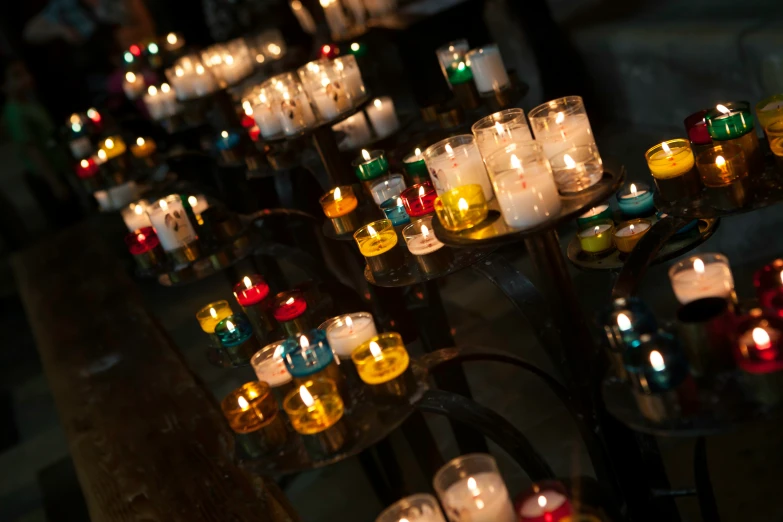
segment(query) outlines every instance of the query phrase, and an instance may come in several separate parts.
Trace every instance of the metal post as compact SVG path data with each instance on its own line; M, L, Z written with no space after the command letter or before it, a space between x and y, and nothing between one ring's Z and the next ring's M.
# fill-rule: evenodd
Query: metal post
M331 186L344 185L349 185L356 182L356 178L352 173L341 156L334 133L329 125L322 125L313 130L312 135L313 143L319 155L328 175Z

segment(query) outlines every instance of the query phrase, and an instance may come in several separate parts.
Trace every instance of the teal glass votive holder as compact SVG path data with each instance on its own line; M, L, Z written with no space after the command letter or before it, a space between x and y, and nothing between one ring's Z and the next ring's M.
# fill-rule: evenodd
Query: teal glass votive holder
M246 315L242 313L236 313L225 318L218 323L215 328L215 333L225 354L233 364L241 364L249 362L250 359L261 347L259 342L255 335L250 321Z
M594 226L600 222L612 221L612 210L608 204L603 204L592 208L582 215L577 218L577 226L580 231Z
M648 185L641 183L631 183L620 190L616 195L617 202L624 217L629 218L644 217L651 216L655 211L653 193Z
M389 169L389 164L387 159L383 150L374 150L370 152L362 150L361 156L352 162L353 167L357 177L360 181L364 182L372 180L388 173Z
M296 385L298 386L309 380L322 377L332 379L337 383L339 388L343 380L342 375L324 331L316 329L312 329L305 333L302 333L295 337L290 337L283 342L283 360Z
M393 226L405 225L410 223L410 218L406 211L401 198L397 197L398 198L391 198L382 203L380 207L385 214L386 218L390 220Z
M689 367L684 352L675 338L662 332L658 332L651 334L641 334L639 345L627 351L625 355L626 367L630 381L637 392L644 394L657 394L666 392L676 388L689 376Z

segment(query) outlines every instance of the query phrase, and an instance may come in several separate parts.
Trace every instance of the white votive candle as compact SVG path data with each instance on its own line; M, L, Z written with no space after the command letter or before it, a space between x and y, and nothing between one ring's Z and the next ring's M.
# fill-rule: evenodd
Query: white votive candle
M510 82L507 72L497 45L494 44L475 49L467 54L474 80L479 94L486 95L494 92L498 92L510 86Z
M148 206L147 211L152 224L155 229L163 249L168 252L176 250L194 242L198 239L194 229L184 209L179 195L172 194Z
M392 174L375 181L374 181L370 189L373 199L377 205L380 205L389 199L398 197L406 188L406 184L404 178L401 174Z
M389 97L376 98L367 108L366 111L372 125L375 130L376 134L379 138L383 138L395 132L399 127L399 122L395 110L393 100Z
M466 185L477 184L481 186L487 200L492 199L494 195L487 172L473 136L469 135L459 135L441 141L427 148L424 153L425 160L431 178L438 194Z
M734 288L733 276L727 258L720 254L701 254L697 256L692 256L672 266L669 271L670 278L673 290L680 303L685 304L698 299L709 297L731 298Z
M588 211L578 217L580 218L587 218L595 216L600 214L610 207L605 204L601 205L592 208Z
M351 353L359 346L373 337L377 335L377 332L373 318L371 314L364 312L360 312L339 316L331 319L319 328L324 329L330 346L333 352L342 359L350 359Z
M284 349L283 345L284 341L277 341L259 350L251 359L251 364L259 381L268 383L272 387L278 387L286 384L290 382L292 378L284 363L283 354Z
M462 522L468 520L472 522L515 522L514 510L505 485L499 474L492 472L481 472L458 481L449 487L440 497L447 516L451 522Z
M145 200L141 200L130 204L121 210L121 214L126 226L131 233L139 229L152 226L149 218L146 212L146 208L149 203Z
M528 115L533 133L536 139L542 146L546 157L551 160L557 154L567 149L596 143L594 138L582 98L578 96L570 96L547 102L531 110Z

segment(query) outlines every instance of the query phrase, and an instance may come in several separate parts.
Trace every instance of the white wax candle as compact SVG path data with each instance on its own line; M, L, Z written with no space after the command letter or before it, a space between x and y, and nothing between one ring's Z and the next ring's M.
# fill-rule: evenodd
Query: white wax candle
M333 352L343 359L350 359L351 353L360 345L378 334L372 317L362 314L350 314L342 317L329 325L326 329L327 340Z
M185 246L197 240L197 236L178 196L164 198L148 207L148 214L162 246L165 251L173 251Z
M619 237L630 237L639 234L647 230L651 226L647 223L634 223L636 224L627 225L616 231L615 235Z
M120 185L112 187L108 189L108 195L114 209L118 209L138 199L139 195L138 187L134 181L130 181Z
M282 94L282 99L277 108L277 115L282 128L286 135L292 135L314 124L316 119L306 95L302 92L292 95L287 91Z
M393 197L398 197L406 187L405 181L403 177L399 175L393 175L386 178L373 184L370 190L374 201L379 205Z
M283 348L281 343L275 351L272 357L257 361L255 357L250 361L253 367L259 381L268 383L272 387L278 387L288 383L293 379L286 367L282 356Z
M611 228L611 225L607 224L598 225L589 228L578 233L579 236L584 238L597 236L605 232Z
M544 222L558 215L561 207L561 202L557 187L550 171L544 165L531 165L522 173L515 168L495 175L494 180L498 201L503 218L510 227L519 228L525 228L534 226Z
M586 218L595 216L599 214L609 208L609 206L605 204L603 205L599 205L598 207L594 207L579 217L582 218Z
M510 85L510 81L500 53L497 46L492 45L477 50L469 54L470 64L474 79L477 89L480 94L485 94L503 90Z
M324 10L325 17L333 38L338 37L344 34L348 31L348 23L342 9L342 6L339 0L320 0L320 3Z
M393 101L390 97L383 97L374 100L366 109L367 114L376 133L379 138L383 138L395 132L399 126L399 122L395 112Z
M360 71L357 64L346 61L336 61L336 69L341 72L348 91L353 99L359 99L365 95L366 91Z
M588 145L595 143L594 138L587 115L583 114L577 114L562 117L562 122L549 125L547 129L538 129L535 133L535 138L542 146L545 156L550 160L559 153L573 147Z
M491 201L494 195L482 158L475 143L469 143L452 148L434 158L427 158L426 163L438 195L449 190L470 184L479 184L482 188L486 199Z
M363 146L371 141L371 137L369 125L363 112L359 112L337 124L332 127L334 131L345 133L345 138L341 141L340 146L341 150L346 149L354 149Z
M517 124L513 125L497 123L494 127L482 129L476 133L476 142L483 157L488 158L494 153L512 144L532 140L533 138L529 128L526 124Z
M514 509L502 478L496 472L482 472L460 480L451 485L443 494L441 499L446 515L451 522L516 522Z
M321 117L326 120L330 120L334 118L351 107L351 103L348 95L342 82L336 81L332 81L324 77L319 88L312 91L312 99Z
M439 241L430 230L426 235L422 233L416 236L406 239L409 251L414 255L424 255L432 253L441 249L445 245Z
M282 130L280 121L274 112L270 103L262 101L253 108L253 117L260 130L262 136L268 138L279 134Z
M626 194L622 194L619 199L631 199L636 198L645 194L649 191L642 189L644 190L633 190ZM634 184L631 186L635 188Z
M726 298L730 297L734 287L733 277L729 266L721 262L713 262L703 266L703 273L693 268L681 270L671 276L671 283L675 294L680 303L685 304L695 300L707 297L717 297Z
M152 226L146 211L146 207L147 205L145 201L141 201L133 203L122 209L121 214L126 226L131 233L139 229Z
M520 507L519 511L519 515L524 518L535 519L539 517L544 517L547 513L551 513L559 508L568 501L567 497L557 491L551 490L545 490L526 499Z

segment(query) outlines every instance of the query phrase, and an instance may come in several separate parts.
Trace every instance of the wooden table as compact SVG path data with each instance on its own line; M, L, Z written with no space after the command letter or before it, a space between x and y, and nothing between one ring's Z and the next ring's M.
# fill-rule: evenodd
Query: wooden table
M92 521L231 522L283 522L299 520L275 484L247 474L234 463L234 438L211 394L189 370L173 344L144 308L140 293L103 240L95 223L84 222L14 256L12 262L19 288L63 426Z

